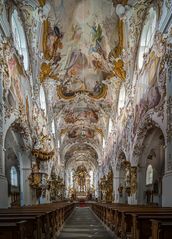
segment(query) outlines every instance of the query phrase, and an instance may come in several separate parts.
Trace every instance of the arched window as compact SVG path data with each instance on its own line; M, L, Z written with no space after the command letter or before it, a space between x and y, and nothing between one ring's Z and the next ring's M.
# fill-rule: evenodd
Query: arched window
M42 85L40 87L40 103L41 109L45 111L46 114L46 101L44 89Z
M26 38L22 24L17 11L15 9L12 14L11 21L14 44L18 52L23 58L23 62L25 70L28 70L29 64L28 51L27 47Z
M102 145L104 150L105 146L105 139L103 137L103 144Z
M108 133L108 135L111 133L113 125L112 122L111 117L109 120Z
M144 26L142 32L140 42L138 58L138 65L139 69L141 69L143 65L144 58L144 54L148 53L150 48L152 47L155 33L156 29L157 15L155 9L152 7L151 7L146 18Z
M118 114L119 114L121 109L124 107L125 101L125 87L123 83L120 89L119 97L118 104Z
M58 140L58 148L60 148L60 140Z
M146 185L149 185L153 183L153 168L151 164L149 165L148 165L146 173Z
M73 171L73 169L70 173L70 186L73 187L73 173L74 175Z
M10 173L11 175L11 185L14 186L18 186L18 180L17 171L15 167L13 166L12 165Z
M53 119L52 123L51 128L52 126L52 133L55 134L55 123Z
M90 170L90 185L92 188L93 182L93 170Z

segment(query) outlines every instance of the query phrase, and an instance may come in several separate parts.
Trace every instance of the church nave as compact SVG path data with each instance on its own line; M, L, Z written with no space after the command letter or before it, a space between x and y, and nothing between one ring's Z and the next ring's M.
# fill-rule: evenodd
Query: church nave
M115 236L119 239L172 239L172 110L172 0L0 0L0 239L29 239L96 238L110 238Z
M84 239L88 238L97 239L109 239L116 238L111 234L113 233L108 232L103 225L97 218L90 208L86 207L78 207L74 209L74 211L70 217L66 222L62 230L58 239L69 239L67 238L74 239Z

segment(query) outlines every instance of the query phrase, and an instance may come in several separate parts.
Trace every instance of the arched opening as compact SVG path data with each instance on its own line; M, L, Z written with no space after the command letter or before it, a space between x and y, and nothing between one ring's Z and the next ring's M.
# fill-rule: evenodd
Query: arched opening
M102 144L103 150L105 148L106 142L104 137L102 137Z
M111 118L109 118L108 132L108 137L111 133L113 128L113 123Z
M161 130L161 129L154 127L154 128L148 131L145 138L143 142L144 148L139 161L138 166L138 203L145 204L154 204L161 205L162 201L162 179L164 174L165 162L164 138L163 134Z
M138 55L138 68L141 69L143 65L144 61L144 55L148 53L151 48L153 44L154 37L156 29L157 17L156 11L152 6L149 10L149 11L145 20L141 35L139 48Z
M8 205L13 207L14 206L20 206L27 205L31 204L31 200L34 200L34 196L31 192L31 188L29 182L29 178L28 180L31 170L31 153L26 150L30 143L28 138L27 142L24 136L19 132L23 132L22 124L18 124L18 123L17 119L9 128L7 131L5 138L4 146L5 150L5 173L8 183Z
M7 133L5 141L5 171L8 182L8 203L11 207L16 206L20 206L20 162L17 154L18 150L17 146L17 142L15 142L15 138L14 133L11 128L10 128Z
M12 166L10 172L11 182L11 186L13 186L18 187L18 175L17 170L15 166Z
M151 164L149 164L146 171L146 185L152 185L153 183L153 168Z
M55 123L54 118L51 125L51 128L52 134L56 135L55 134Z
M25 33L23 28L21 20L16 9L14 9L14 10L11 17L11 23L13 38L14 44L18 52L22 57L23 58L23 62L25 70L28 70L29 66L29 61L27 45Z

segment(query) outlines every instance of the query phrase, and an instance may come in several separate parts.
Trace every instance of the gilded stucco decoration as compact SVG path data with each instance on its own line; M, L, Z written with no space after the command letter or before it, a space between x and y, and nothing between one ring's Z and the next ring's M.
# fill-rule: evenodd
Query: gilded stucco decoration
M44 161L52 159L55 153L54 152L54 144L53 139L51 134L49 134L48 130L45 126L47 121L47 119L44 113L41 109L38 108L37 104L34 104L33 109L33 113L32 111L34 125L32 126L34 127L33 144L32 154L34 155L36 159L41 161L42 160Z

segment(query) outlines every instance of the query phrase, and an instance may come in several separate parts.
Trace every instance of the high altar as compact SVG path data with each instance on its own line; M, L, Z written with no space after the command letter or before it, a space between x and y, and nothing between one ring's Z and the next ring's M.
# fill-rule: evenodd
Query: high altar
M89 197L91 193L92 196L93 188L91 184L90 186L91 179L90 181L90 176L85 166L81 165L80 167L79 165L75 172L73 176L73 191L72 189L75 198L81 199L85 199Z

